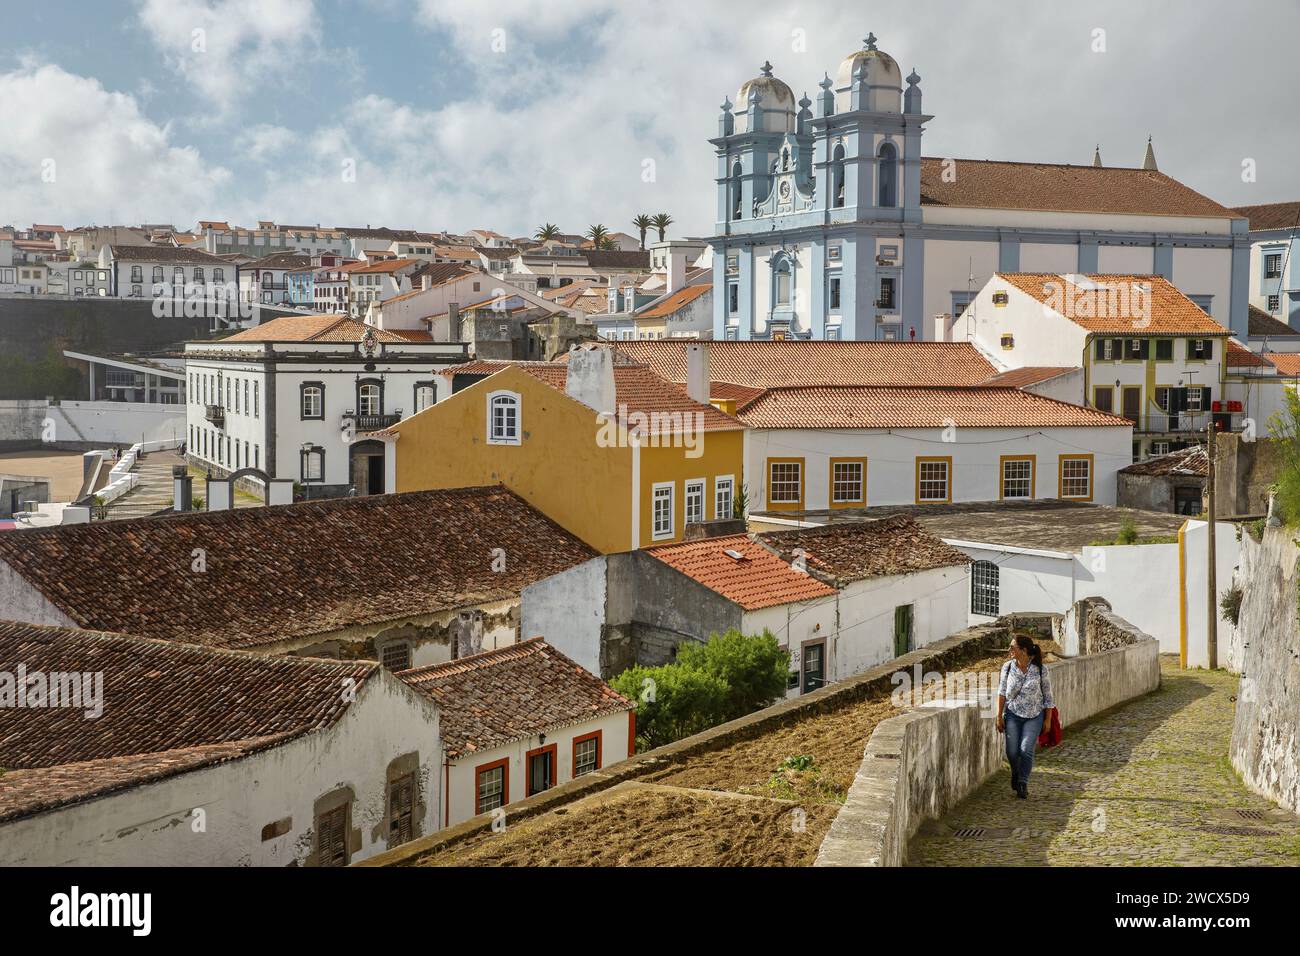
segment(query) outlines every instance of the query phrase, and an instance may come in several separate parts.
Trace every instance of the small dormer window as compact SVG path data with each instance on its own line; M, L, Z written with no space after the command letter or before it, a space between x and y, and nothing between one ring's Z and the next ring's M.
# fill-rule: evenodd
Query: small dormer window
M489 444L520 445L520 397L517 393L506 391L496 391L488 394L488 431L487 440Z
M1009 301L1008 293L1004 291L1000 291L992 294L992 304L997 307L1003 307L1007 305Z
M1001 335L1001 347L1005 350L1010 350L1014 348L1014 336L1008 333Z

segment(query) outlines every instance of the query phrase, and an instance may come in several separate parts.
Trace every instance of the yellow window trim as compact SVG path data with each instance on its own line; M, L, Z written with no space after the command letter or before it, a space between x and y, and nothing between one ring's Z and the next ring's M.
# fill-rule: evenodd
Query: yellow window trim
M918 456L915 461L915 504L951 503L953 495L954 473L952 456ZM947 466L946 499L921 499L921 467L923 463L945 462Z
M768 510L803 510L804 505L806 473L805 458L801 457L778 457L776 458L767 458L765 462L765 479L766 503ZM773 502L771 492L772 464L793 464L799 464L799 498L797 502Z
M1031 465L1029 500L1036 497L1036 486L1037 470L1035 453L1025 455L1010 455L1000 456L999 463L998 479L1000 500L1004 499L1005 483L1005 466L1006 462L1023 461L1029 461Z
M1095 462L1093 453L1083 454L1060 455L1058 461L1058 497L1066 500L1093 501L1093 492L1095 484ZM1074 460L1085 460L1089 462L1088 483L1088 494L1084 496L1066 496L1063 491L1064 475L1064 466L1066 462Z
M841 509L859 507L865 507L867 498L867 485L868 459L864 457L833 457L828 460L828 504L830 509ZM862 468L861 496L857 501L835 502L835 465L844 463L860 463Z

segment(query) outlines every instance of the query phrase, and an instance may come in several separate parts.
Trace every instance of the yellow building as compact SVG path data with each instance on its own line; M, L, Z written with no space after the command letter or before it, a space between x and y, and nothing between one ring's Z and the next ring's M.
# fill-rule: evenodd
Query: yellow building
M566 362L474 362L448 371L459 385L471 376L483 376L444 400L374 436L391 444L387 491L409 491L502 483L570 532L605 554L681 540L687 523L733 517L743 480L744 425L715 407L692 400L685 391L640 365L615 365L611 349L597 346L574 349Z

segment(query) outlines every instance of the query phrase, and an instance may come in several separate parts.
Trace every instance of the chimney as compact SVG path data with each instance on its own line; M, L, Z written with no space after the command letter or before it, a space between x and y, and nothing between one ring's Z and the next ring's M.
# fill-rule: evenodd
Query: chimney
M450 302L448 305L448 337L450 341L456 342L461 341L460 314L458 302Z
M426 274L421 277L421 290L428 290L430 287L430 277Z
M710 366L707 342L694 342L687 345L687 392L690 398L702 404L710 404Z
M686 253L673 251L669 248L665 255L666 265L666 294L671 294L679 290L685 285L686 264Z
M577 345L570 350L566 380L566 393L572 398L601 413L613 414L616 409L616 391L612 349L596 345Z
M174 493L173 510L177 512L187 512L192 510L192 478L188 473L187 466L183 465L172 466Z

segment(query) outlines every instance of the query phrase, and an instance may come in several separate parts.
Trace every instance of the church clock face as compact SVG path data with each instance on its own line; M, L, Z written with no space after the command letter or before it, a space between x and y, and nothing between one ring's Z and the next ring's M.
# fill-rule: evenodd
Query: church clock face
M786 180L781 182L779 189L780 197L784 200L788 200L791 192L790 182Z

